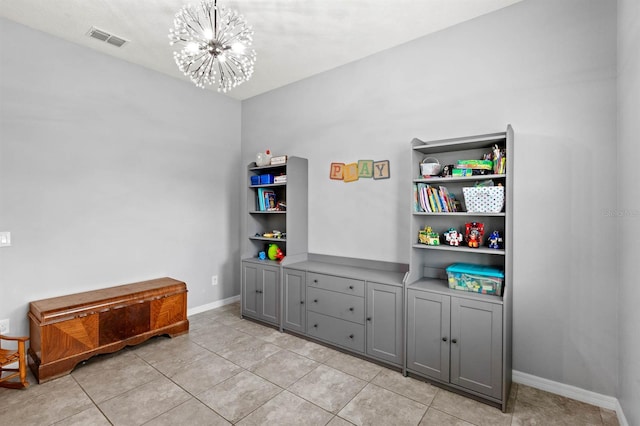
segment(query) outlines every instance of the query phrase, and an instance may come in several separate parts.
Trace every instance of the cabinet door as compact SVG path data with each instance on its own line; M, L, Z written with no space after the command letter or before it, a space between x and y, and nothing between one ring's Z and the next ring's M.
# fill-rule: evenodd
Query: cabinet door
M258 271L259 265L248 262L242 262L242 279L241 284L242 310L242 314L250 315L254 317L258 315L257 294L258 288Z
M449 378L449 360L450 296L408 289L408 300L407 361L407 368L414 370L429 377L448 382Z
M366 315L367 338L366 349L368 355L397 364L402 364L402 288L378 283L366 282L366 302L367 306Z
M497 398L501 398L502 389L501 385L502 375L502 305L462 298L452 297L451 308L451 383Z
M261 319L275 324L279 324L279 297L280 275L280 269L276 266L265 266L261 265L259 268L259 275L257 299L258 303L258 313Z
M306 316L305 302L306 286L305 271L291 270L285 268L283 272L284 298L284 310L283 329L293 330L301 332L306 332L305 322Z

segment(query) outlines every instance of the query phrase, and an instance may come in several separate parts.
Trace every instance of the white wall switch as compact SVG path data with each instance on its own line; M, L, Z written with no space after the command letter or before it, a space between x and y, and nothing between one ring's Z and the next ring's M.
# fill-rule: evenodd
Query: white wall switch
M4 247L11 246L11 233L9 232L0 232L0 247Z

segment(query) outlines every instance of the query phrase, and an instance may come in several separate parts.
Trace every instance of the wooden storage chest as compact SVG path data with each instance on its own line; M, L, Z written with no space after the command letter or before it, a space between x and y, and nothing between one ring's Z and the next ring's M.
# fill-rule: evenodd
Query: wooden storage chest
M189 324L187 317L187 289L185 283L171 278L161 278L146 281L31 302L28 315L30 326L29 366L40 383L68 374L78 363L98 354L115 352L129 345L135 345L157 335L167 334L173 337L188 332Z

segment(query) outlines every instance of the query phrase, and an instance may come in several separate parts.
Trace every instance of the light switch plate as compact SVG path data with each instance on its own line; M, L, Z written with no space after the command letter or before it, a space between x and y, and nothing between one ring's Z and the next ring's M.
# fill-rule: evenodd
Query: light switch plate
M11 233L9 232L0 232L0 247L4 247L11 246Z

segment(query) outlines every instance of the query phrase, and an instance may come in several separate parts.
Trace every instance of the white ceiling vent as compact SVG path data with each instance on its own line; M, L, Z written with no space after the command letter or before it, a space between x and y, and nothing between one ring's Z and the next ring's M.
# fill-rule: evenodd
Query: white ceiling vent
M116 36L105 31L92 26L91 28L87 33L88 36L101 41L108 43L117 47L121 47L129 41L121 37Z

